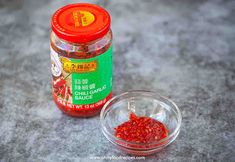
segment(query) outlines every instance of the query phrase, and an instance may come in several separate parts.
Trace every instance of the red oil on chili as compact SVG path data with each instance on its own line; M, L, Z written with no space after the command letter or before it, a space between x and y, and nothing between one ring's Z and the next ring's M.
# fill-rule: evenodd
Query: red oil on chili
M135 115L132 111L132 113L130 113L129 121L123 123L115 128L115 136L121 139L129 142L146 143L150 143L158 141L168 136L168 130L164 124L152 118L143 116L144 117L139 117Z

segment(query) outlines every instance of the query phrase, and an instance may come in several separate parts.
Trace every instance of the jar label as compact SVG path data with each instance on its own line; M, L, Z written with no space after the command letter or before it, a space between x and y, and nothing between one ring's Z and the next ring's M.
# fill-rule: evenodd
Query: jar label
M79 59L69 58L61 56L57 53L51 48L51 59L52 67L51 67L53 78L53 93L59 98L61 102L65 102L78 105L86 105L96 103L100 101L105 99L111 92L112 88L112 45L106 52L98 56L92 58L86 59Z

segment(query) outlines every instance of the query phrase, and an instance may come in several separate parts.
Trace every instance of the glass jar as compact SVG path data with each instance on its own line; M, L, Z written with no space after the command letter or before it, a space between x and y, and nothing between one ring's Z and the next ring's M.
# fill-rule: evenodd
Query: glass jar
M72 116L83 117L93 116L99 113L105 102L111 98L112 94L112 33L110 27L110 17L107 11L100 7L92 4L80 3L65 6L56 11L52 17L52 23L51 21L52 30L50 39L51 41L51 60L52 82L52 92L53 98L57 106L65 113Z

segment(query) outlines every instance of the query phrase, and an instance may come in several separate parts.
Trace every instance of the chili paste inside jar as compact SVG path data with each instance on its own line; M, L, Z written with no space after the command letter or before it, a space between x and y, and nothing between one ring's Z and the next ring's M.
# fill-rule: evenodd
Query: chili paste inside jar
M110 27L110 17L107 11L100 7L92 4L80 3L62 7L53 14L51 23L52 29L50 40L51 40L51 62L53 98L57 106L65 113L72 116L78 116L82 117L93 116L99 113L105 102L111 98L112 92L112 33Z

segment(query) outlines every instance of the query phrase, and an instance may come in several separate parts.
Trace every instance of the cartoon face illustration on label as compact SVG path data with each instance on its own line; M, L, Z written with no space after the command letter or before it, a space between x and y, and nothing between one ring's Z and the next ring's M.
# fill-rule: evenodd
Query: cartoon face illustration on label
M59 77L61 75L62 71L62 66L58 55L55 51L54 53L54 50L51 50L51 67L52 75L56 77Z

